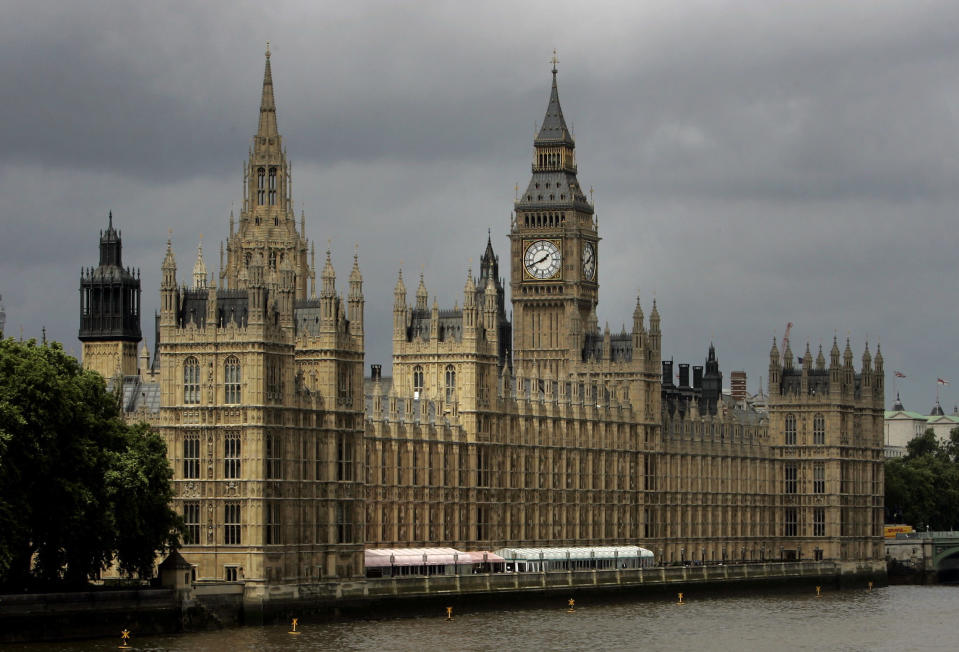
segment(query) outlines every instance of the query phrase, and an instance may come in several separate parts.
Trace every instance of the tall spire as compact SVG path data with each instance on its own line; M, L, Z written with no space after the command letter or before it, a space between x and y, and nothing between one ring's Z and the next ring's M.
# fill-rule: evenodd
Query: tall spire
M261 100L259 122L257 136L261 138L275 138L278 134L276 118L276 111L270 60L271 54L269 46L269 42L267 42L267 48L265 54L265 63L264 76Z
M534 143L536 145L561 144L573 145L573 139L566 125L558 97L557 76L557 69L558 59L554 50L552 60L552 87L548 105L544 119Z

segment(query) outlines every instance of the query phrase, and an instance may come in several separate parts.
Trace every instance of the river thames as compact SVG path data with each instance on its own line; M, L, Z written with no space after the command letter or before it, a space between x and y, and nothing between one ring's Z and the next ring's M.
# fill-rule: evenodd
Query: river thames
M685 606L666 599L626 601L589 598L577 600L574 613L569 613L563 600L555 608L523 607L510 603L509 608L457 613L452 622L446 622L444 613L402 618L301 623L299 636L289 635L289 625L240 628L172 636L137 637L133 631L132 647L139 650L164 651L333 650L337 651L470 650L494 652L536 650L818 650L954 650L958 648L959 586L895 586L871 590L831 590L816 598L814 590L807 594L713 594L706 596L687 595ZM5 646L9 650L89 652L95 650L116 650L120 637L110 640Z

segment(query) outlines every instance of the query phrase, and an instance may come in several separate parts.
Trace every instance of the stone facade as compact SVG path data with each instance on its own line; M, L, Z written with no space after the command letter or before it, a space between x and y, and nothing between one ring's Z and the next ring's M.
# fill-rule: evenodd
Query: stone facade
M159 401L152 413L132 391L128 412L146 413L167 440L174 469L175 506L185 517L190 540L181 552L203 578L242 579L250 586L301 584L362 574L362 549L377 547L452 547L469 550L538 546L637 544L646 546L665 562L812 558L881 559L883 374L881 353L872 361L867 346L860 373L854 372L849 346L840 364L836 347L829 367L805 354L801 369L794 369L788 346L782 358L774 344L770 359L769 395L763 411L723 393L718 358L712 345L702 366L679 365L679 383L673 382L673 361L663 359L661 315L654 299L647 317L637 297L630 332L613 333L598 323L600 239L596 217L578 182L575 145L560 108L555 67L546 116L534 141L531 181L516 201L510 226L509 277L513 322L507 317L505 283L489 240L476 277L468 270L461 300L442 310L421 277L411 306L401 270L394 289L392 378L382 377L378 364L364 383L363 279L355 256L346 302L337 293L330 251L316 288L314 254L292 210L290 171L277 127L268 53L258 128L244 172L243 208L221 255L219 286L209 281L200 251L189 288L178 284L171 245L163 263L157 356L148 368L159 372Z

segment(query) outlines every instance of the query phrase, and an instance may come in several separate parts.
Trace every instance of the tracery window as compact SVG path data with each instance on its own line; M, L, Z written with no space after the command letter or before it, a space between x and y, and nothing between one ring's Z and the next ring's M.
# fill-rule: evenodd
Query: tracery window
M354 448L351 434L347 433L337 433L337 481L351 481L353 478L353 464Z
M424 378L422 366L416 365L413 370L413 393L414 399L418 399L424 387Z
M336 503L335 513L336 519L337 543L351 543L353 538L352 509L350 502L340 501Z
M797 493L797 478L798 470L795 463L789 463L785 465L785 474L784 493L789 494L793 494Z
M185 526L185 543L195 545L200 543L200 509L199 502L195 501L189 501L183 503L183 518Z
M224 400L226 404L240 404L241 369L239 359L235 356L230 355L226 360L224 364L224 387L225 391Z
M199 479L200 444L198 436L194 435L188 436L183 440L183 477L187 479Z
M281 544L280 531L280 503L275 501L269 501L266 505L266 525L265 532L266 536L265 545Z
M241 526L240 506L240 502L227 502L224 506L224 544L231 545L239 545L241 541L240 524Z
M278 436L271 434L266 435L265 445L266 449L265 454L266 467L265 471L266 479L273 480L282 479L282 467L281 444Z
M445 370L446 388L446 401L451 402L455 399L456 379L455 369L453 365L447 365Z
M236 433L231 433L226 436L224 442L224 477L228 479L235 479L240 477L241 467L241 442L240 435Z
M269 205L276 205L276 191L277 175L277 171L275 167L271 167L269 170Z
M824 418L822 414L816 414L814 418L813 441L814 445L823 445L825 437L825 429Z
M821 537L825 535L825 508L821 507L815 507L813 510L813 536Z
M195 357L191 356L184 361L183 375L184 399L184 404L199 404L200 400L200 369L198 360Z
M265 195L265 169L261 167L257 172L257 201L258 205L264 205Z
M814 464L813 469L813 489L814 493L819 494L825 493L825 467L823 463L819 462Z
M795 445L797 441L796 434L796 417L792 413L785 416L785 445Z
M784 527L783 536L792 537L797 536L798 532L798 527L797 508L785 508L784 513Z

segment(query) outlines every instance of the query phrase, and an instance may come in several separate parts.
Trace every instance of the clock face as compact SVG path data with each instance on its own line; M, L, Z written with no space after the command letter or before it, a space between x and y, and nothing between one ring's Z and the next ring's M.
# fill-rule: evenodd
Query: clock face
M595 250L593 244L589 242L585 242L583 249L582 261L583 267L583 275L585 279L591 281L595 279L596 263Z
M526 271L531 278L542 280L553 278L558 275L561 265L561 252L554 242L547 240L538 240L528 246L524 255L524 263Z

